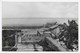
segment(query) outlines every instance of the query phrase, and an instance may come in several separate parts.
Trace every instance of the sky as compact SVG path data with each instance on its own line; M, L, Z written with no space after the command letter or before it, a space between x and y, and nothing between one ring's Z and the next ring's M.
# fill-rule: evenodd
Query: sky
M53 21L51 22L55 21L53 22L58 21L60 23L64 22L65 21L66 22L70 17L70 21L72 17L72 19L78 18L78 3L76 2L40 2L42 3L38 2L3 2L2 11L2 16L3 20L2 18L2 24L5 25L21 25L19 24L24 25L25 25L29 24L27 25L32 24L30 25L35 24L40 24L45 23L51 21L49 22ZM58 18L56 19L51 19L53 18ZM62 19L57 19L60 18Z

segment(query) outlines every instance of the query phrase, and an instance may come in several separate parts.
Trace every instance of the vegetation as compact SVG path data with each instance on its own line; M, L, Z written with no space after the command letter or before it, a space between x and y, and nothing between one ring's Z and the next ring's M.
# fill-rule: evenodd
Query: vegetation
M2 30L2 50L5 51L9 51L13 50L13 51L17 50L17 48L13 48L15 45L15 33L21 30Z
M59 41L63 41L67 47L69 49L74 50L72 49L78 50L78 25L75 21L75 20L70 21L68 20L69 27L65 22L63 25L59 25L62 27L61 32L58 38L59 38ZM75 44L76 47L74 47Z

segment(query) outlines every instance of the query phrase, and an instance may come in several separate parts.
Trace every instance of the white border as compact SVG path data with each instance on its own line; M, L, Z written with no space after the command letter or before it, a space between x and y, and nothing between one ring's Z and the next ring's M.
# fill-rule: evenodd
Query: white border
M80 3L79 0L0 0L0 52L2 53L2 2L79 2L79 6L77 7L80 7ZM79 11L80 8L77 9L79 10L78 14L78 19L80 16L79 14L80 10ZM78 52L70 52L73 53L79 53L80 49L79 50ZM68 52L59 52L62 53L70 53ZM12 52L15 53L20 53L18 52ZM46 52L40 52L43 53L48 53ZM80 42L79 44L79 49L80 47ZM22 53L26 53L26 52L20 52ZM80 22L77 23L80 24ZM80 35L78 35L79 37L80 37ZM77 20L79 21L80 19ZM80 38L78 39L80 40ZM3 53L5 53L4 51ZM31 53L33 52L29 52ZM34 51L33 53L35 53ZM55 53L57 53L56 51ZM79 27L80 27L80 26L79 25ZM79 30L80 30L80 29L79 28ZM9 52L8 51L8 53L9 53ZM30 53L28 52L27 53ZM39 53L39 52L38 51L38 53Z
M78 2L80 0L4 0L2 1L14 2Z
M0 53L2 49L1 50L2 46L2 1L0 0Z

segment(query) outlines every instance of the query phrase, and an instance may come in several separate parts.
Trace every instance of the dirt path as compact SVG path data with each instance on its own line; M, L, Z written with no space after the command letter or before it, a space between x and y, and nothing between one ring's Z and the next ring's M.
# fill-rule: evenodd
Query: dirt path
M17 51L34 51L33 45L32 44L26 45L22 44L18 44L17 47L18 48Z
M47 37L47 38L51 43L51 44L56 46L60 51L68 51L60 45L56 40L50 37Z
M25 45L23 44L18 44L17 47L18 48L17 51L34 51L35 49L36 48L37 51L42 51L42 47L40 46L35 46L35 48L34 49L34 45L32 44Z

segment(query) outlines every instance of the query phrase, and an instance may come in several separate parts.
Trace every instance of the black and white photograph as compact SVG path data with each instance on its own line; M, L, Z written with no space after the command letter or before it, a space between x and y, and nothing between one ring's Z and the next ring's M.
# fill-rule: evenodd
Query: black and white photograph
M61 52L66 52L64 51L71 52L77 52L79 50L78 39L78 2L2 2L2 51L24 51L22 52L27 51L25 52L30 51L38 51L36 52L41 51L41 52L45 51L47 51L56 52L54 51Z

